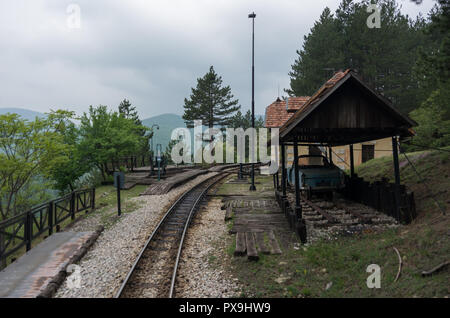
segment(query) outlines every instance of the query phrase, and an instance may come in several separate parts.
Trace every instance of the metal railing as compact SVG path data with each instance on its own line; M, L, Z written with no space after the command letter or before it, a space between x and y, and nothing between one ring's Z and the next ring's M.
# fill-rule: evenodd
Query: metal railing
M107 163L107 167L109 170L113 170L119 167L126 167L127 169L132 171L134 168L138 168L151 165L150 164L150 159L151 161L150 155L141 155L137 156L125 157L115 160L112 160L108 162Z
M0 269L6 267L7 258L21 249L25 247L26 252L30 250L32 246L32 241L48 231L48 236L52 235L54 230L59 231L61 223L70 217L74 221L76 213L95 209L95 188L90 189L78 190L64 196L34 207L30 210L0 222Z

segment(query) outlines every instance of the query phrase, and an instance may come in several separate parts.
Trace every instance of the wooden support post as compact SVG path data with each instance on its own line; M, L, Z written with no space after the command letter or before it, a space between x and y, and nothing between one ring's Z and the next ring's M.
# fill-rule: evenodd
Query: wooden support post
M278 192L279 186L279 174L277 170L276 175L276 188Z
M284 143L281 142L281 160L282 178L282 193L283 197L286 197L286 162L285 157L286 159L285 152L286 152Z
M330 147L328 148L329 156L329 161L331 165L333 163L332 152L332 148Z
M394 164L395 180L395 184L398 186L400 186L400 176L399 167L398 148L397 138L398 137L394 136L392 138L393 157Z
M300 187L299 183L300 183L299 177L298 158L298 147L297 136L294 136L294 144L293 142L294 150L294 169L295 177L294 175L295 183L295 199L296 201L295 212L298 218L301 219L302 217L301 207L300 200Z
M399 191L400 187L400 174L399 167L398 148L397 137L393 135L392 139L393 159L394 168L395 180L394 194L395 202L395 209L397 218L400 218L400 195Z
M350 147L350 166L351 178L355 177L354 176L354 159L353 144L351 144Z

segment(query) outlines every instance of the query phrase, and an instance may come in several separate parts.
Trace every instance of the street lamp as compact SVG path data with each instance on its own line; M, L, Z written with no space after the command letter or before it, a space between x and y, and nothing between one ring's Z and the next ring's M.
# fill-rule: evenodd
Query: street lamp
M252 19L252 138L254 142L254 129L255 125L254 104L254 21L256 17L256 15L254 12L250 14L249 13L248 18ZM252 158L251 159L251 180L250 191L254 191L256 190L254 178L255 171L254 169L254 147L252 147L251 151L250 149Z
M153 148L153 139L154 135L153 128L154 127L158 128L156 129L159 130L159 125L157 124L153 124L151 127L153 133L151 139L151 145L152 159L153 161L153 153L154 155Z
M156 156L158 165L158 181L160 181L160 177L161 175L160 171L161 165L162 147L162 145L161 144L157 144L156 148L157 154Z

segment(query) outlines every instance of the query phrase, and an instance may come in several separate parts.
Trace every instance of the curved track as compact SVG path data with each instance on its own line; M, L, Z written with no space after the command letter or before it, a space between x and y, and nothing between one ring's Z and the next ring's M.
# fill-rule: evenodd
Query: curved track
M174 289L177 273L178 265L181 254L186 233L191 221L203 198L210 188L230 173L222 172L217 175L210 178L200 183L184 194L170 207L151 235L141 251L118 292L115 298L166 297L172 298L174 295Z

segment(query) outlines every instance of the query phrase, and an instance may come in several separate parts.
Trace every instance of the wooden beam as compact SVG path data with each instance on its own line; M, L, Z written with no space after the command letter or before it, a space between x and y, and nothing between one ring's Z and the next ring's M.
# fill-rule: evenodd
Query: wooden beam
M328 147L329 157L329 161L331 165L333 163L332 152L332 148L330 147Z
M269 231L268 234L270 245L270 250L271 254L281 254L282 252L278 243L275 237L275 235L273 231Z
M259 251L264 254L270 254L270 250L267 246L264 240L264 233L262 232L255 232L254 234L256 242L258 247L258 251Z
M399 167L398 148L397 137L393 135L392 140L393 158L394 164L395 180L395 184L398 186L400 186L400 174Z
M397 220L399 220L400 214L400 174L399 167L398 148L397 137L393 135L392 139L393 161L394 166L395 182L394 196L395 198L395 208Z
M299 177L298 158L298 153L297 136L294 136L294 169L295 177L294 175L295 185L295 197L296 207L300 206L300 194Z
M234 253L235 256L241 256L245 255L246 249L246 242L245 233L241 232L238 232L236 235L236 247Z
M253 236L253 233L249 232L246 232L245 234L247 249L247 256L249 260L252 260L257 261L259 258L256 247L255 240Z
M351 144L350 147L350 168L351 176L353 179L354 175L354 157L353 144Z
M287 180L286 171L286 157L285 152L286 154L285 144L283 143L281 143L281 157L282 165L281 163L282 175L282 193L285 198L286 196L286 184Z

